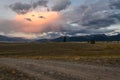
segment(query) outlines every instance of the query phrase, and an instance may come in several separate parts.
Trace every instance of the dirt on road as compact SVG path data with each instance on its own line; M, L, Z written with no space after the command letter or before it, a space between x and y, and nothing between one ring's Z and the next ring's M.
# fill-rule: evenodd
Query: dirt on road
M59 61L51 60L41 60L25 59L19 59L5 58L1 58L0 61L0 65L2 65L8 67L13 68L23 73L35 78L34 80L120 80L120 68L118 67L111 67L99 66L83 64L78 63L74 62Z

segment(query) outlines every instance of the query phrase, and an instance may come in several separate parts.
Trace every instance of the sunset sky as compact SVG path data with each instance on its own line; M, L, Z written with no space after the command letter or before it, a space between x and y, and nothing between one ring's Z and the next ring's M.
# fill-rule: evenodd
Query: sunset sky
M40 39L47 38L55 38L61 36L66 33L67 35L72 36L76 36L92 34L105 34L112 35L116 34L120 32L120 0L4 0L0 1L0 35L8 36L13 37L21 37L29 39L42 38Z

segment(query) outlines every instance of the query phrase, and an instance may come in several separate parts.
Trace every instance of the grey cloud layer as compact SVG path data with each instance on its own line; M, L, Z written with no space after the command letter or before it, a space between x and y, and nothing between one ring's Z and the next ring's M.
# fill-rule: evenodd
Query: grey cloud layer
M30 9L34 8L32 9L34 9L39 6L48 7L47 5L49 1L47 0L39 0L39 1L31 3L32 4L23 3L19 2L9 5L10 9L11 9L15 12L19 14L25 14L30 11ZM71 3L71 1L69 0L56 0L54 1L55 3L51 8L52 11L60 11L66 9ZM49 9L48 10L49 12Z
M116 2L117 1L110 2L107 0L106 1L106 2L101 0L102 1L99 1L98 3L94 4L96 7L90 7L92 8L88 10L86 16L88 18L84 18L85 20L85 22L83 22L83 26L87 26L100 27L106 27L117 23L120 22L120 15L119 17L120 13L120 8L117 7L119 7L116 3ZM91 10L92 13L91 14L89 13ZM115 7L113 8L111 10L111 7ZM117 2L118 3L120 3L120 1ZM96 8L97 10L93 9ZM103 3L103 1L104 2L104 6ZM100 2L101 2L101 6L100 3ZM99 4L99 5L95 5L98 4ZM93 11L95 10L95 12ZM89 20L86 20L87 19Z
M63 17L58 21L55 22L58 28L59 28L58 32L63 33L63 32L67 32L69 34L74 35L80 33L84 34L97 33L106 33L113 32L117 29L108 29L109 26L115 25L120 23L120 0L86 0L86 2L85 3L81 5L71 6L72 4L70 0L55 0L55 2L53 6L52 5L51 10L56 11ZM10 5L10 7L11 9L19 14L24 14L28 12L32 8L37 8L35 7L41 6L48 7L47 4L49 3L48 0L39 0L38 2L34 2L31 6L31 4L21 3L17 3ZM55 32L57 32L57 30L53 29L52 28L54 24L55 23L47 25L47 26L43 32L53 32L52 35ZM31 21L31 19L27 18L26 19L26 20ZM9 30L10 26L9 28L7 24L7 27ZM3 30L3 28L1 29L0 27L0 30Z
M46 0L39 0L39 1L31 3L32 4L23 3L19 2L9 5L10 9L11 9L15 12L19 14L25 14L30 11L30 9L34 8L32 9L34 9L39 6L42 6L47 7L47 5L48 1Z
M30 10L31 6L32 5L28 4L19 2L11 5L8 6L12 9L12 10L19 14L24 14L28 12Z
M108 26L116 24L120 22L120 6L116 4L120 3L120 0L113 0L112 2L108 0L99 0L97 1L95 2L97 3L88 4L84 4L78 7L72 9L72 10L65 13L64 12L64 16L72 23L70 24L77 24L84 27L88 27L88 29L91 28L97 29L103 27L110 27ZM111 9L112 5L114 8ZM86 0L88 1L90 0Z
M69 0L56 0L55 3L56 3L52 8L53 11L60 11L66 9L71 3L71 1Z
M111 8L112 9L120 9L120 0L112 0L110 1L111 5L110 4Z

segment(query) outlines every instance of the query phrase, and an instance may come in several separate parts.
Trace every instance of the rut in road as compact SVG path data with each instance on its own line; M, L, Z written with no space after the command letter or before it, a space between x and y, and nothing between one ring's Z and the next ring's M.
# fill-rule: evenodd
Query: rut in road
M120 68L112 67L97 66L89 65L84 65L79 63L69 62L60 61L48 60L40 60L24 59L15 59L7 58L3 58L1 59L0 60L0 64L14 68L24 73L25 73L34 77L36 77L37 80L120 80Z

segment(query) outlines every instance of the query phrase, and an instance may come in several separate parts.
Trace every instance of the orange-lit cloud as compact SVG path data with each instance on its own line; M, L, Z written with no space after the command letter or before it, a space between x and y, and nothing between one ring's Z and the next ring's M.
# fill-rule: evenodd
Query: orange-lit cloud
M54 29L58 29L56 25L55 27L55 22L60 19L60 14L59 16L58 12L52 12L54 11L46 12L41 12L33 11L26 14L22 15L16 15L15 20L20 23L23 24L23 25L18 28L24 32L33 33L43 32L46 28Z

